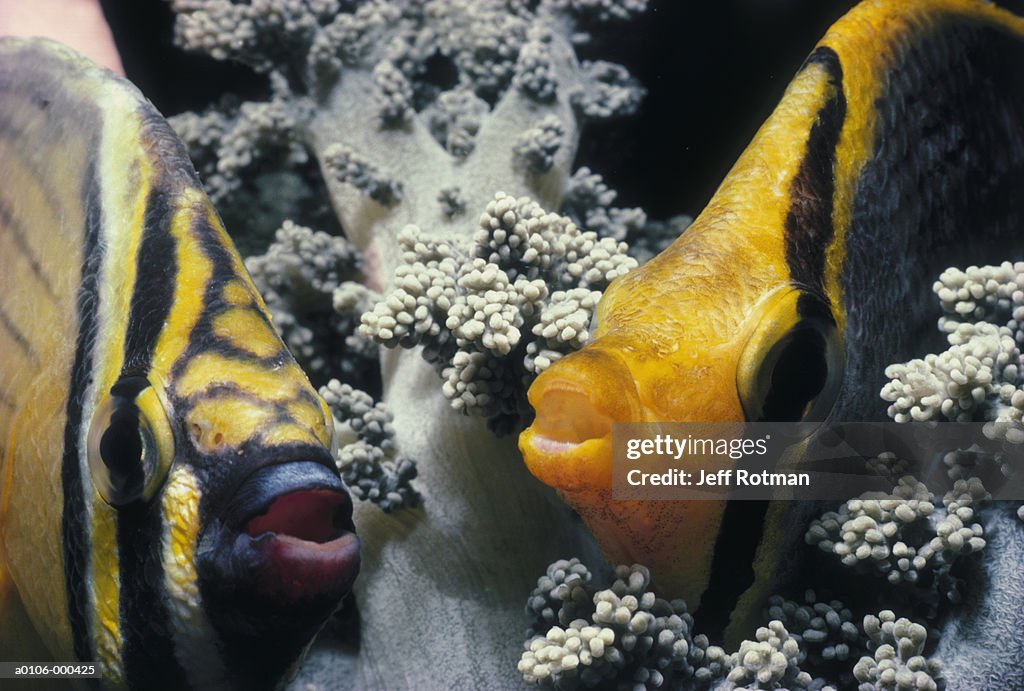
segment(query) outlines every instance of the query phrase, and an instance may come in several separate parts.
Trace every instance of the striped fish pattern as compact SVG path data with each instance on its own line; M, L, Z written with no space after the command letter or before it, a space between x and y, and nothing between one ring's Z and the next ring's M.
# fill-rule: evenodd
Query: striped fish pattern
M351 529L351 504L330 454L334 423L325 405L277 336L260 297L202 188L182 146L161 116L133 87L56 43L2 39L0 50L0 389L0 658L97 661L107 686L142 688L272 688L286 678L312 638L350 588L358 570L358 541Z
M930 284L945 266L1000 262L1024 247L1024 20L981 0L868 0L837 22L805 61L775 109L691 227L660 256L613 283L600 302L593 342L541 373L529 392L537 420L519 439L528 468L581 513L613 563L644 563L667 594L684 597L695 610L699 629L734 644L753 627L753 619L778 578L783 559L803 534L795 508L780 502L614 502L611 498L611 423L618 422L838 419L867 421L885 416L879 397L885 366L938 346Z

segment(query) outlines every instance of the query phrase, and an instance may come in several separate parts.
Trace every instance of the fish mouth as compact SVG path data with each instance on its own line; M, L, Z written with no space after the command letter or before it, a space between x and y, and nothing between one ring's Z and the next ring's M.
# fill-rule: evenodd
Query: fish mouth
M216 602L217 618L223 628L248 632L274 628L279 634L287 630L319 628L351 589L360 568L359 541L352 522L352 501L338 475L317 461L296 461L263 467L244 479L218 520L213 521L200 540L199 569L204 595Z
M615 353L593 348L579 351L557 362L540 375L529 390L529 399L536 413L533 424L520 435L519 446L529 469L542 482L562 491L573 491L609 488L611 483L611 447L613 424L619 422L643 421L646 417L632 374L623 360Z

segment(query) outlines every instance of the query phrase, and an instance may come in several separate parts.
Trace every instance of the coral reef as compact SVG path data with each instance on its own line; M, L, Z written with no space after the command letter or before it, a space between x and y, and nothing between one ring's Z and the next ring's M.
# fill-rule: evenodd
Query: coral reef
M868 645L873 651L873 656L863 656L854 667L854 674L859 683L859 691L891 690L910 691L938 691L946 688L941 672L941 664L922 655L927 639L927 631L924 626L896 616L891 610L883 610L877 616L869 615L864 618L863 627L869 639Z
M404 263L396 269L394 290L384 296L363 318L360 333L386 346L422 347L423 357L434 365L444 381L442 391L454 409L488 416L493 429L515 429L529 412L524 393L535 375L567 352L577 349L588 339L588 328L601 292L613 279L636 266L636 260L626 254L626 244L579 230L569 218L546 212L526 196L516 199L499 192L484 210L469 251L408 226L399 237Z
M375 402L369 394L332 379L318 391L331 410L335 425L336 460L343 479L354 496L361 500L369 500L386 512L418 505L422 498L410 482L418 475L415 460L399 455L394 439L393 417L385 403Z
M986 544L982 525L975 521L975 504L987 498L988 494L977 478L956 481L954 486L942 499L943 508L937 509L938 501L925 485L909 476L904 476L891 494L869 493L844 503L837 512L828 512L812 523L806 534L806 542L839 557L843 565L884 576L891 584L910 583L933 589L950 602L959 602L961 598L949 570L959 557L980 551Z
M665 601L650 590L650 573L640 565L616 567L613 585L604 590L589 585L593 575L577 558L552 563L528 598L526 609L532 620L518 669L526 683L560 689L592 688L599 686L638 689L708 688L714 681L723 677L736 662L719 647L709 645L707 637L693 634L693 619L682 600Z

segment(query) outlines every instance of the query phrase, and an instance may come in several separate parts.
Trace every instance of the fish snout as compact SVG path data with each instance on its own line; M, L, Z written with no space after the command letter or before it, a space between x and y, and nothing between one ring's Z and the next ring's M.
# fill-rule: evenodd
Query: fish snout
M263 636L305 644L315 634L353 586L360 567L359 540L354 531L351 498L337 474L317 461L294 461L262 467L243 480L221 515L209 524L200 540L198 563L201 586L218 629L246 636Z
M536 413L535 422L520 435L520 447L530 471L544 483L563 491L583 490L593 487L607 487L610 482L612 427L614 423L645 420L645 414L633 376L624 360L615 353L596 348L587 348L572 354L555 363L538 377L529 390L529 400Z

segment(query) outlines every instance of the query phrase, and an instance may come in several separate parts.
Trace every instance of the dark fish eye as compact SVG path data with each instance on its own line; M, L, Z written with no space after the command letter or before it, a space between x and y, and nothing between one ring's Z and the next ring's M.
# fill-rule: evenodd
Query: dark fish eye
M741 357L737 385L739 397L747 419L753 421L792 422L821 422L827 418L838 395L844 371L844 356L841 338L828 306L817 296L794 288L769 305L761 322L756 328Z
M97 407L90 426L88 440L88 462L93 483L106 502L117 508L139 501L149 501L163 483L173 459L173 440L164 410L154 390L144 378L120 379Z
M142 492L145 475L142 464L144 443L140 433L138 411L133 402L119 399L111 416L110 423L100 440L100 457L107 469L113 494L119 496L139 496Z
M765 421L795 422L802 421L810 412L813 404L828 382L829 366L827 355L828 344L825 335L817 329L806 325L801 325L793 329L779 346L779 351L770 375L770 385L762 403L761 419Z

